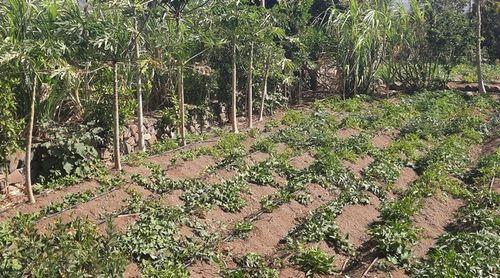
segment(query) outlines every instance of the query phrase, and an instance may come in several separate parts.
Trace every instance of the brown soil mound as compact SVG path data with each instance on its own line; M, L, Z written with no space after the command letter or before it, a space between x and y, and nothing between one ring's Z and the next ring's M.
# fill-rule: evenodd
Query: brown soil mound
M424 202L423 208L417 216L415 216L414 221L415 227L421 229L420 234L421 238L417 244L413 249L413 253L417 258L421 258L425 257L429 249L433 247L438 237L444 233L447 226L453 222L457 210L464 204L462 200L455 199L444 196L438 196L442 198L435 197L427 198Z
M351 128L344 128L337 131L336 136L342 139L346 139L353 136L359 135L361 132L360 130Z
M366 156L359 158L356 162L344 161L342 162L343 166L350 170L352 172L358 177L361 177L362 171L371 164L375 160L370 156Z
M368 233L369 225L375 221L380 215L378 208L380 202L376 196L370 194L371 203L367 205L350 205L345 207L335 221L338 226L341 233L348 236L348 238L355 248L359 248L363 243L368 241L370 237Z
M41 211L45 207L52 203L61 202L67 194L72 194L82 192L89 190L95 192L100 185L97 181L85 181L85 182L56 191L50 192L44 195L37 196L36 203L34 204L24 203L14 207L8 209L0 214L0 222L15 216L18 213L33 213Z
M383 134L379 134L372 138L372 143L376 148L383 149L389 146L392 142L392 138L388 135Z
M290 164L295 168L299 170L302 170L308 167L313 164L315 160L310 154L306 153L305 153L301 155L293 158L290 160Z
M417 173L411 168L407 167L405 167L401 169L399 178L398 179L394 184L394 189L397 191L401 191L401 192L407 189L409 185L415 181L418 177Z

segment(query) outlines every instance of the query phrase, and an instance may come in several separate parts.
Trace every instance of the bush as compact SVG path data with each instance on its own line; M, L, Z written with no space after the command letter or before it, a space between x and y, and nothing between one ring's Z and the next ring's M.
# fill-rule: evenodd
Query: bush
M405 89L411 91L426 88L434 88L442 86L444 81L448 78L452 68L462 60L466 50L474 40L470 34L473 34L468 18L462 13L467 1L433 0L423 6L416 0L412 0L410 12L401 7L393 25L394 29L389 39L391 45L389 67L394 80L401 82Z
M0 272L3 277L20 277L24 276L35 277L97 277L101 276L112 277L121 277L127 261L125 255L119 249L117 238L113 235L103 236L99 235L95 226L83 220L76 220L66 224L59 223L45 235L38 234L35 227L35 216L21 215L8 222L0 223Z
M51 124L42 124L41 129L49 130L42 137L48 140L43 143L34 145L36 150L34 160L44 162L39 165L39 180L43 182L49 182L57 178L72 175L79 177L85 177L90 175L94 175L99 171L98 166L99 165L98 154L95 147L103 144L102 129L94 126L92 122L85 125L81 125L53 127Z

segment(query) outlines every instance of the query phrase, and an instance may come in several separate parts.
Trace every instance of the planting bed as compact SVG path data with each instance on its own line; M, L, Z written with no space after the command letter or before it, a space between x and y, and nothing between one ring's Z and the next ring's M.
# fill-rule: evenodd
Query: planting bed
M469 97L457 92L427 92L384 100L355 98L347 100L330 99L317 101L306 108L292 110L251 130L240 134L222 133L214 140L156 156L135 158L122 172L46 193L35 206L24 204L0 213L0 277L102 276L149 277L382 277L391 275L397 277L493 277L500 272L500 242L498 181L500 158L498 134L499 101L487 96Z

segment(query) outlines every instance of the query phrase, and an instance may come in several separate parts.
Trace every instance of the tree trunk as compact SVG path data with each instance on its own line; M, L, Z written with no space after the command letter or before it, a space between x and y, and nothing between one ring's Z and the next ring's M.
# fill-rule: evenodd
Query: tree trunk
M138 143L140 151L146 151L146 148L144 138L144 130L143 126L144 122L143 111L143 107L142 84L142 80L141 71L139 63L140 53L140 44L137 36L135 39L136 57L137 79L137 93L138 111L137 109L138 117L138 135L139 141ZM139 20L135 19L135 29L138 30L138 21Z
M232 88L231 109L231 115L230 115L232 126L232 130L234 133L238 133L238 127L236 113L237 115L237 76L236 55L236 45L237 44L233 43L232 65Z
M114 161L116 170L121 171L122 167L121 166L120 141L120 137L119 114L119 102L118 79L118 67L117 62L113 62L113 66L114 86L113 90L114 94L114 126L113 130L114 134L114 139L113 143L114 151Z
M247 106L247 119L248 127L249 129L253 128L253 62L254 50L254 46L253 42L251 43L250 60L248 78L248 85Z
M483 77L482 68L482 64L481 43L481 27L482 23L481 14L481 0L478 0L476 4L477 6L477 34L476 59L477 59L476 64L477 62L477 73L478 85L479 93L484 94L486 93Z
M186 145L185 132L185 113L184 86L183 69L182 65L179 65L178 72L178 90L179 112L179 132L181 141L181 145L184 146Z
M302 103L302 68L300 68L299 72L298 89L298 104L301 105Z
M264 77L263 91L262 93L260 106L259 121L262 121L263 119L264 114L265 98L267 97L268 85L269 66L269 61L266 61Z
M4 172L5 180L5 184L0 186L0 193L6 195L7 199L9 197L8 190L8 186L9 166L7 162L5 165Z
M265 8L266 6L266 1L265 0L261 0L261 6Z
M30 110L30 114L28 130L26 150L25 167L25 173L26 193L28 196L29 202L33 204L36 202L34 196L32 187L31 168L31 160L32 142L34 122L35 112L36 91L37 81L36 74L34 77L33 84L31 99Z

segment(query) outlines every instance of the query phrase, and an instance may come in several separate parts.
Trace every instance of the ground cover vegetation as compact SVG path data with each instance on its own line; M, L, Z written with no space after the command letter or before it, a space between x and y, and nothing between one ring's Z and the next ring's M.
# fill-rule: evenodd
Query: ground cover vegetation
M402 95L389 100L364 97L344 100L337 98L315 101L313 110L290 110L270 129L253 130L236 135L224 131L213 145L192 147L194 153L203 153L187 160L166 160L162 157L184 157L186 150L179 150L169 155L146 157L130 169L147 168L149 174L127 173L120 180L103 178L98 189L65 194L61 200L41 208L38 214L22 214L2 222L2 257L1 272L11 276L26 275L41 276L46 275L65 276L63 272L48 274L55 269L65 269L70 273L85 273L95 275L119 276L133 263L145 277L187 277L195 274L197 264L207 264L218 275L226 277L277 277L289 268L307 276L357 273L356 268L366 255L366 250L345 231L351 229L338 219L355 207L367 210L371 207L380 213L360 228L365 242L374 244L369 253L378 259L370 271L389 272L400 269L416 277L441 277L467 275L487 277L498 271L498 216L498 192L489 186L498 174L498 147L474 157L473 152L497 136L498 126L494 113L500 104L489 96L468 97L464 93L449 91L429 91L411 95ZM420 225L416 219L429 208L423 204L436 197L461 201L463 205L449 216L448 228L439 233L423 258L417 255L414 248L424 241L426 227ZM136 188L131 191L122 207L95 220L80 220L77 216L60 223L58 215L73 210L99 196L122 188L131 182ZM271 242L272 253L265 252L251 241L268 224L266 217L280 218L281 213L292 213L294 205L306 211L283 227L284 231ZM176 179L176 169L194 164L205 157L214 158L215 165L205 164L198 174ZM396 188L403 168L413 169L416 177L403 188ZM341 134L354 130L346 118L360 118L365 123L347 138ZM51 219L55 225L48 232L40 233L39 219ZM389 144L381 148L375 139L383 133L392 136ZM228 252L225 246L237 243L250 248L237 253ZM299 167L293 163L298 157L310 156L310 162ZM358 172L350 166L358 164L367 157L373 158ZM178 203L165 203L165 198L177 195ZM132 216L132 221L122 225L115 220ZM323 116L340 112L342 120ZM235 150L239 163L227 164L228 159L234 162ZM327 194L330 198L318 200L318 194ZM212 181L225 172L232 175ZM356 222L359 215L351 215L349 221ZM108 260L88 260L108 255ZM257 197L259 191L266 189L268 193ZM259 155L260 162L247 159ZM274 147L261 149L263 142ZM215 220L211 215L217 211L221 213ZM151 195L139 193L141 187ZM395 172L388 175L384 168ZM81 252L89 255L82 259Z
M0 6L0 162L7 178L10 156L25 147L26 194L31 204L11 204L0 212L0 276L5 277L187 277L201 275L229 277L320 277L324 275L358 277L402 274L415 277L494 277L500 270L499 184L499 103L497 95L468 93L442 89L449 80L495 82L498 78L498 4L493 1L410 0L405 5L389 0L361 1L218 1L74 1L70 0L36 1L6 0ZM146 111L160 115L157 127L170 134L147 146L143 126ZM220 127L198 133L186 129L194 117L209 122L220 112L227 115L230 128ZM122 130L127 122L136 121L138 151L122 158ZM112 152L112 166L99 158L99 153L108 146ZM306 94L327 90L327 97L307 102Z

